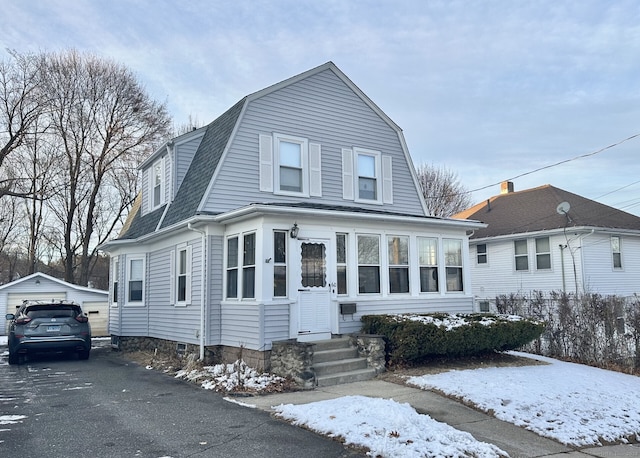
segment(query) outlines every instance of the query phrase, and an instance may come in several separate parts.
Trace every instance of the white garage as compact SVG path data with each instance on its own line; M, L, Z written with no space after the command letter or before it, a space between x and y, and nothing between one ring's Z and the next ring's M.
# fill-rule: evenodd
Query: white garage
M80 304L89 317L93 336L108 336L108 292L96 289L74 285L42 273L35 273L28 276L0 286L0 311L3 317L6 313L13 313L21 304L25 300L70 300ZM8 321L0 327L0 335L6 335Z

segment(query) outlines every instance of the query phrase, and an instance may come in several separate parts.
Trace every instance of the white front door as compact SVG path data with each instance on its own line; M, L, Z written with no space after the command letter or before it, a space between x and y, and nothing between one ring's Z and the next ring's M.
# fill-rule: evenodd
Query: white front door
M300 275L295 280L297 284L299 310L298 311L298 340L307 341L326 339L331 337L330 313L331 295L330 283L327 274L327 262L328 240L299 240L299 253L301 270Z

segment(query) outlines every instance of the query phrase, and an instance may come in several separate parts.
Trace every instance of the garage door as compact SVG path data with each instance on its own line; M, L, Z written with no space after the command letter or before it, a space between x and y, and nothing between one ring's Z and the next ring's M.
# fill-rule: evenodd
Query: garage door
M92 332L92 336L96 337L107 336L108 334L108 302L93 302L85 301L82 305L83 310L89 317Z
M14 313L24 300L66 300L66 292L46 293L38 292L40 293L9 293L7 299L7 313ZM4 326L2 328L4 335L7 335L9 321L6 321Z

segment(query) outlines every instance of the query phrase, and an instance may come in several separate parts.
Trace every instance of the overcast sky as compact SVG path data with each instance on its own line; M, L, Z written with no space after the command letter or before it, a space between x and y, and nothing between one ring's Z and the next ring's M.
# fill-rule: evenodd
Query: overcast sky
M402 128L415 164L435 164L456 172L475 203L499 193L499 181L514 178L516 191L549 184L640 216L640 138L626 139L640 133L640 4L637 0L461 1L406 0L380 1L348 0L221 1L117 0L0 0L0 46L21 52L78 49L119 61L133 70L155 100L166 101L176 124L185 124L190 116L202 125L209 123L244 96L331 60ZM561 165L529 174L539 168L582 156ZM622 141L620 145L592 154Z

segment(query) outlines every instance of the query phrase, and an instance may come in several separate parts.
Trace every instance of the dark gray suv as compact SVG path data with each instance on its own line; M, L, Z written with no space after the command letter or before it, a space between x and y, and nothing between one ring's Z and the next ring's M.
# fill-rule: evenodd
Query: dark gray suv
M15 314L7 314L6 319L10 321L8 340L9 358L9 364L18 364L24 360L24 355L42 352L76 352L79 359L89 359L91 347L91 330L89 320L78 303L67 301L25 301L18 309Z

